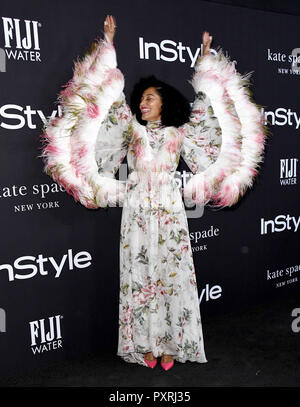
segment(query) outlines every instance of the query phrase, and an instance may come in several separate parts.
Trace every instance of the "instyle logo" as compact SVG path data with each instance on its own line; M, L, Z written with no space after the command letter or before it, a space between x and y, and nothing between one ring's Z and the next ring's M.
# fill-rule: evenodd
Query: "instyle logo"
M215 285L211 287L210 288L209 284L206 284L204 288L200 291L199 304L204 300L207 302L210 300L215 300L221 297L222 293L222 289L220 285Z
M36 62L41 62L39 38L39 29L42 25L38 21L28 20L21 20L17 18L3 17L2 18L4 37L4 46L6 55L8 59Z
M0 127L4 128L8 130L17 130L26 127L30 129L35 129L40 126L41 122L45 124L51 119L57 116L62 116L62 110L60 105L58 105L57 110L53 110L51 116L47 119L42 110L33 109L29 104L24 107L16 104L7 104L0 107L0 116L1 120Z
M190 67L194 66L198 58L201 54L202 45L193 52L189 46L184 46L181 42L177 42L170 40L162 40L159 44L154 42L146 42L143 37L139 37L139 55L140 59L148 59L162 60L168 62L173 62L178 61L182 63L190 62ZM217 52L215 50L211 49L212 54Z
M0 265L0 271L7 271L8 281L29 279L33 278L39 274L44 277L49 274L54 275L54 278L60 278L62 271L71 271L75 269L83 269L90 266L92 258L89 252L85 251L81 251L74 255L72 249L68 249L67 253L57 260L53 257L44 257L42 253L37 256L21 256L16 259L13 264L4 264Z
M266 220L263 218L261 218L261 222L260 233L261 235L265 235L269 233L279 233L287 230L290 231L297 232L300 222L300 216L297 218L288 214L289 215L279 215L273 220Z
M289 159L280 159L280 183L282 186L291 185L295 185L297 182L297 168L298 158L291 158Z
M296 130L299 129L300 123L300 116L289 108L280 107L273 111L269 111L265 112L265 118L271 125L282 126L290 126L295 128Z
M61 321L63 317L60 314L55 316L49 317L46 319L41 319L34 321L29 322L30 327L31 343L31 349L34 355L39 354L53 350L57 349L62 348L62 340L61 325Z

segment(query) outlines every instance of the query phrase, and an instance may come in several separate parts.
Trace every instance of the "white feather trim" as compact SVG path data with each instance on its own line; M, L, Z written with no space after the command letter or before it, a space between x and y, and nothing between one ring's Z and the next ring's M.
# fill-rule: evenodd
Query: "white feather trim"
M204 92L210 100L215 114L222 130L222 146L217 160L202 173L194 175L187 184L183 195L198 204L206 204L211 201L217 206L230 206L236 203L239 197L243 195L248 187L252 186L254 177L257 173L256 169L262 160L266 130L258 107L251 101L248 91L250 73L243 76L238 73L230 60L220 49L215 57L211 54L201 58L195 68L195 73L191 82L196 92Z
M49 121L48 125L44 127L43 137L45 142L41 156L45 162L45 171L64 187L77 200L89 208L105 207L105 203L114 203L123 198L124 187L114 179L107 178L98 174L98 168L95 158L95 147L98 131L112 103L117 100L124 87L124 80L122 74L116 67L117 63L114 47L107 41L101 40L94 44L94 50L84 57L83 61L75 63L73 79L68 83L66 88L60 95L59 99L62 105L63 116Z

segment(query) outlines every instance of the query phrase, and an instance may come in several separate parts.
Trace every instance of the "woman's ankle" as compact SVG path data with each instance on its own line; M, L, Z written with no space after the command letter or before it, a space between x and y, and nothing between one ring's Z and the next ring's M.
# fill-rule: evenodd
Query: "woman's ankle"
M162 358L161 357L163 363L169 363L173 361L173 355L163 355Z
M156 359L153 355L153 353L151 352L146 353L144 355L146 360L147 360L151 361Z

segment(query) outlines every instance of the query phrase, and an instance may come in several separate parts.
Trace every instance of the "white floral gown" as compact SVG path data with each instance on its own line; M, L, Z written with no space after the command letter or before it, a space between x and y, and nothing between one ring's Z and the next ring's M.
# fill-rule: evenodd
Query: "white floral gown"
M220 148L221 138L220 128L211 108L204 108L205 94L199 93L194 103L190 122L179 128L162 126L160 121L141 126L132 115L124 100L113 105L103 124L108 132L112 132L114 126L119 129L103 149L103 138L96 153L100 173L109 176L108 167L113 177L126 154L128 166L128 178L126 184L126 193L122 211L122 218L120 234L120 286L119 309L119 334L118 353L125 361L145 365L143 354L151 351L156 358L165 354L174 355L174 359L180 362L192 361L201 363L206 362L199 305L197 286L186 213L179 187L176 181L175 174L181 154L193 173L201 172L216 159Z
M140 125L132 114L125 100L123 75L117 68L115 49L109 41L97 41L81 62L75 64L74 75L60 94L60 100L63 110L63 117L51 118L42 136L45 142L42 155L45 161L45 171L78 201L88 208L106 208L111 203L119 202L123 205L120 235L120 278L118 355L128 362L146 365L143 354L152 351L155 358L169 353L179 362L193 361L201 363L206 362L195 272L185 208L175 174L181 155L194 175L185 188L186 197L197 186L196 199L205 202L215 198L222 207L233 205L252 183L258 164L262 159L264 132L259 109L251 102L247 87L248 75L242 77L235 69L232 62L219 51L217 56L207 55L197 61L192 83L196 94L190 121L179 128L162 126L160 122L151 122L144 126ZM128 166L128 177L126 182L116 180L115 176L126 155Z

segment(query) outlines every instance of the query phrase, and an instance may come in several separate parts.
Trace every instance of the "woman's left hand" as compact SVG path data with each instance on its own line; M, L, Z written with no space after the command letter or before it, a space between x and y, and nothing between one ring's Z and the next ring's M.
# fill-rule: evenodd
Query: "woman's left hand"
M205 31L204 30L202 37L202 45L203 43L202 54L203 56L210 53L209 51L211 44L212 40L212 36L210 36L209 32Z
M107 37L111 43L113 43L114 35L115 37L116 27L116 23L115 18L111 15L107 15L107 16L104 23L104 31Z

